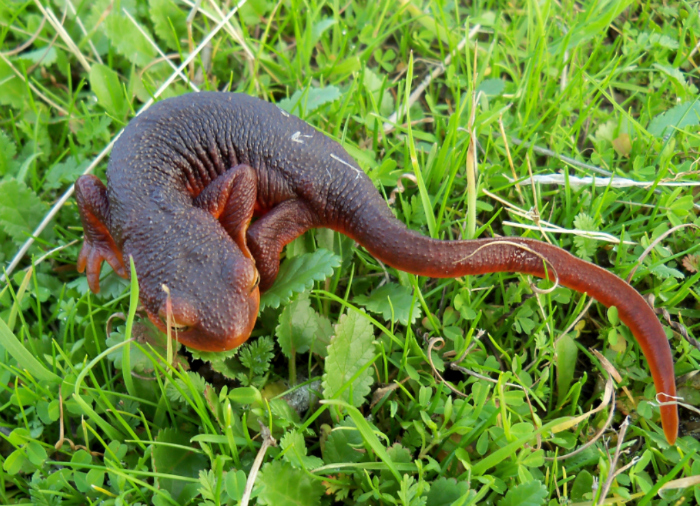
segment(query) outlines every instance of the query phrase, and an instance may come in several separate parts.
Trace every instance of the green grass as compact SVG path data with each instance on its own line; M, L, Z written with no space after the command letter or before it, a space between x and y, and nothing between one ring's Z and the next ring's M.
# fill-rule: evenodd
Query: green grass
M7 268L44 217L53 216L0 289L0 504L239 504L265 437L262 425L279 444L266 450L249 504L498 505L583 504L691 504L700 500L697 414L681 408L681 437L674 448L662 438L649 370L635 341L613 312L595 303L572 328L589 300L560 286L547 295L534 294L527 275L496 274L453 280L422 279L384 267L345 237L326 231L312 231L285 248L284 279L269 294L250 343L228 355L175 353L136 307L135 289L105 268L100 295L93 295L75 268L82 232L74 199L60 199L87 167L104 178L107 146L148 101L200 89L242 91L277 103L343 143L409 227L439 238L518 236L545 239L627 278L647 246L677 225L700 225L697 195L700 110L697 99L700 24L696 3L647 1L526 2L411 0L347 1L249 0L224 28L214 31L235 3L202 2L188 30L189 0L149 0L62 2L5 0L0 6L0 264ZM662 238L636 269L631 283L670 315L665 325L674 354L680 394L690 406L700 404L697 378L700 350L691 343L700 325L698 230L685 226ZM606 400L605 359L620 373L614 404L582 417ZM644 186L577 184L575 179L610 174L648 184ZM444 68L409 105L409 95L451 54ZM567 174L562 184L530 183L532 176ZM468 176L467 155L473 133L478 172ZM195 51L182 72L194 80L194 87L173 73ZM574 235L572 231L598 232L597 239ZM480 28L466 44L459 44L477 24ZM626 413L631 417L629 429L620 428ZM567 459L552 460L585 446ZM394 193L400 179L406 191Z

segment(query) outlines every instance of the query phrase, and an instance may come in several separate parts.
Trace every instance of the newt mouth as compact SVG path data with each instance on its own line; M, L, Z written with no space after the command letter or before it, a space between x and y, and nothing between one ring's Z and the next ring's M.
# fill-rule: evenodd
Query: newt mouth
M190 325L183 324L179 324L174 321L170 321L170 329L174 332L178 334L184 333L188 331L192 328ZM165 317L160 316L160 319L166 330L168 325L167 320Z

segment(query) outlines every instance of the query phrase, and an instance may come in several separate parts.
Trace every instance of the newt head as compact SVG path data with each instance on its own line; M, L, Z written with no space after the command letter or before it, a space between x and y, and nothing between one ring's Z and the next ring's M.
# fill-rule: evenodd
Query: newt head
M220 352L230 350L243 344L249 337L255 324L259 307L259 276L253 261L244 257L237 251L237 258L227 258L225 269L220 269L214 264L182 263L177 266L178 272L165 283L166 289L161 286L161 293L156 297L150 297L145 292L141 297L150 320L163 332L167 334L167 323L171 328L171 335L187 347L202 351ZM203 272L204 268L211 272ZM187 274L182 271L192 271Z

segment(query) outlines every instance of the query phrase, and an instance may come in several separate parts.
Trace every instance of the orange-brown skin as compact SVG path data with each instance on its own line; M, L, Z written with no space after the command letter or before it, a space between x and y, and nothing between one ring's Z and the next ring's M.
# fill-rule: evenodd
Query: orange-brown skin
M378 259L398 269L419 275L444 278L493 272L520 272L552 279L555 275L563 286L588 294L606 306L616 306L621 320L631 329L648 361L657 392L672 397L676 394L672 355L668 340L655 314L636 290L608 271L573 256L558 247L530 239L506 238L442 242L409 230L394 217L369 179L340 145L297 118L268 103L242 94L208 92L185 95L159 102L130 123L114 147L107 172L107 188L94 176L82 176L75 186L86 238L77 264L80 271L86 269L91 290L98 292L101 261L106 259L119 275L128 276L123 259L132 257L139 277L141 299L152 321L164 331L169 307L164 285L169 289L172 316L179 341L199 350L220 351L236 348L249 337L258 314L259 292L271 286L277 274L282 247L312 227L328 227L352 237ZM661 406L662 425L668 442L676 442L678 421L676 405ZM254 214L261 217L248 228Z

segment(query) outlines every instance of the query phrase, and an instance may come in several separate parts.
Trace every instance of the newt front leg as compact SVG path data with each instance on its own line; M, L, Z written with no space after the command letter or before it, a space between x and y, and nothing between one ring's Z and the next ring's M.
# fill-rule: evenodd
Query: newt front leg
M109 230L110 217L109 204L106 187L98 178L92 175L83 175L75 182L75 192L85 237L83 245L78 258L77 269L81 273L87 269L88 286L95 293L99 293L99 278L102 262L106 260L115 272L123 278L128 278L128 272L125 266L122 253L117 246Z

